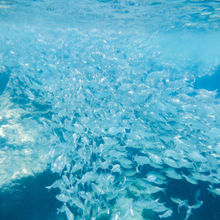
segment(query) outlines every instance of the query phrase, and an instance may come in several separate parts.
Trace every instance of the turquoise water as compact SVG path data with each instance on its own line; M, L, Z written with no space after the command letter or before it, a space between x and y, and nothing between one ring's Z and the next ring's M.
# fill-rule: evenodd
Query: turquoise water
M220 102L220 1L168 1L102 0L62 1L58 0L24 1L0 1L0 188L0 220L113 219L126 219L216 220L220 219Z

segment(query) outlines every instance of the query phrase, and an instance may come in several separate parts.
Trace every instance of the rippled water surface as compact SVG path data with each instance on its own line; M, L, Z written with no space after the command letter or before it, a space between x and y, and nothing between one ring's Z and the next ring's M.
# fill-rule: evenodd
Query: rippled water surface
M0 220L71 220L75 219L152 220L164 219L177 220L220 220L220 101L220 1L172 0L139 0L80 0L54 0L18 1L0 1L0 190Z

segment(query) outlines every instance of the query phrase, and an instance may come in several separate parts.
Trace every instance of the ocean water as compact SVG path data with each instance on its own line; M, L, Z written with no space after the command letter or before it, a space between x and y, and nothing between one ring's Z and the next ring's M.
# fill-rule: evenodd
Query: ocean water
M75 219L96 220L157 220L161 219L180 220L220 220L220 31L220 1L190 0L138 0L34 0L0 1L0 168L0 220L71 220Z

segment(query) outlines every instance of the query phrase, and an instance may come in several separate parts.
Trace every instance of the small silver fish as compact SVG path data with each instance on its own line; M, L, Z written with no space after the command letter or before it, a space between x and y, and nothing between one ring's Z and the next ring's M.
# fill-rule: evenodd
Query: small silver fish
M207 189L213 194L216 195L220 195L220 188L213 188L213 186L211 186Z
M201 207L203 203L203 201L197 201L197 203L192 206L192 209L197 209Z
M73 214L66 205L64 205L60 208L59 208L57 213L61 213L65 212L67 219L68 220L74 220L74 215Z
M173 213L172 209L167 210L165 213L164 213L161 215L158 216L161 218L166 218L170 217Z
M137 156L137 154L134 158L134 161L139 165L137 166L142 166L150 163L150 161L148 157L144 156Z
M178 205L178 213L179 211L182 206L186 206L186 205L188 202L188 200L182 200L178 198L171 197L170 199L175 203Z
M195 185L199 183L191 176L187 176L183 174L182 175L186 180L188 182Z
M188 219L192 213L192 209L197 209L201 207L203 203L203 201L196 201L198 202L191 206L188 205L187 208L188 206L186 215L185 220L189 220Z
M173 179L179 179L177 180L182 179L182 176L178 173L173 169L173 168L169 168L165 170L166 176Z

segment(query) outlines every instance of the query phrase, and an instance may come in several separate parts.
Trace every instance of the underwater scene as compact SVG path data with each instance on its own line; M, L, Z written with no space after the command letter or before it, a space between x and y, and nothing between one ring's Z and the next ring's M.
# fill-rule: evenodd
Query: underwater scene
M220 0L49 0L0 0L0 220L177 220L220 220Z

